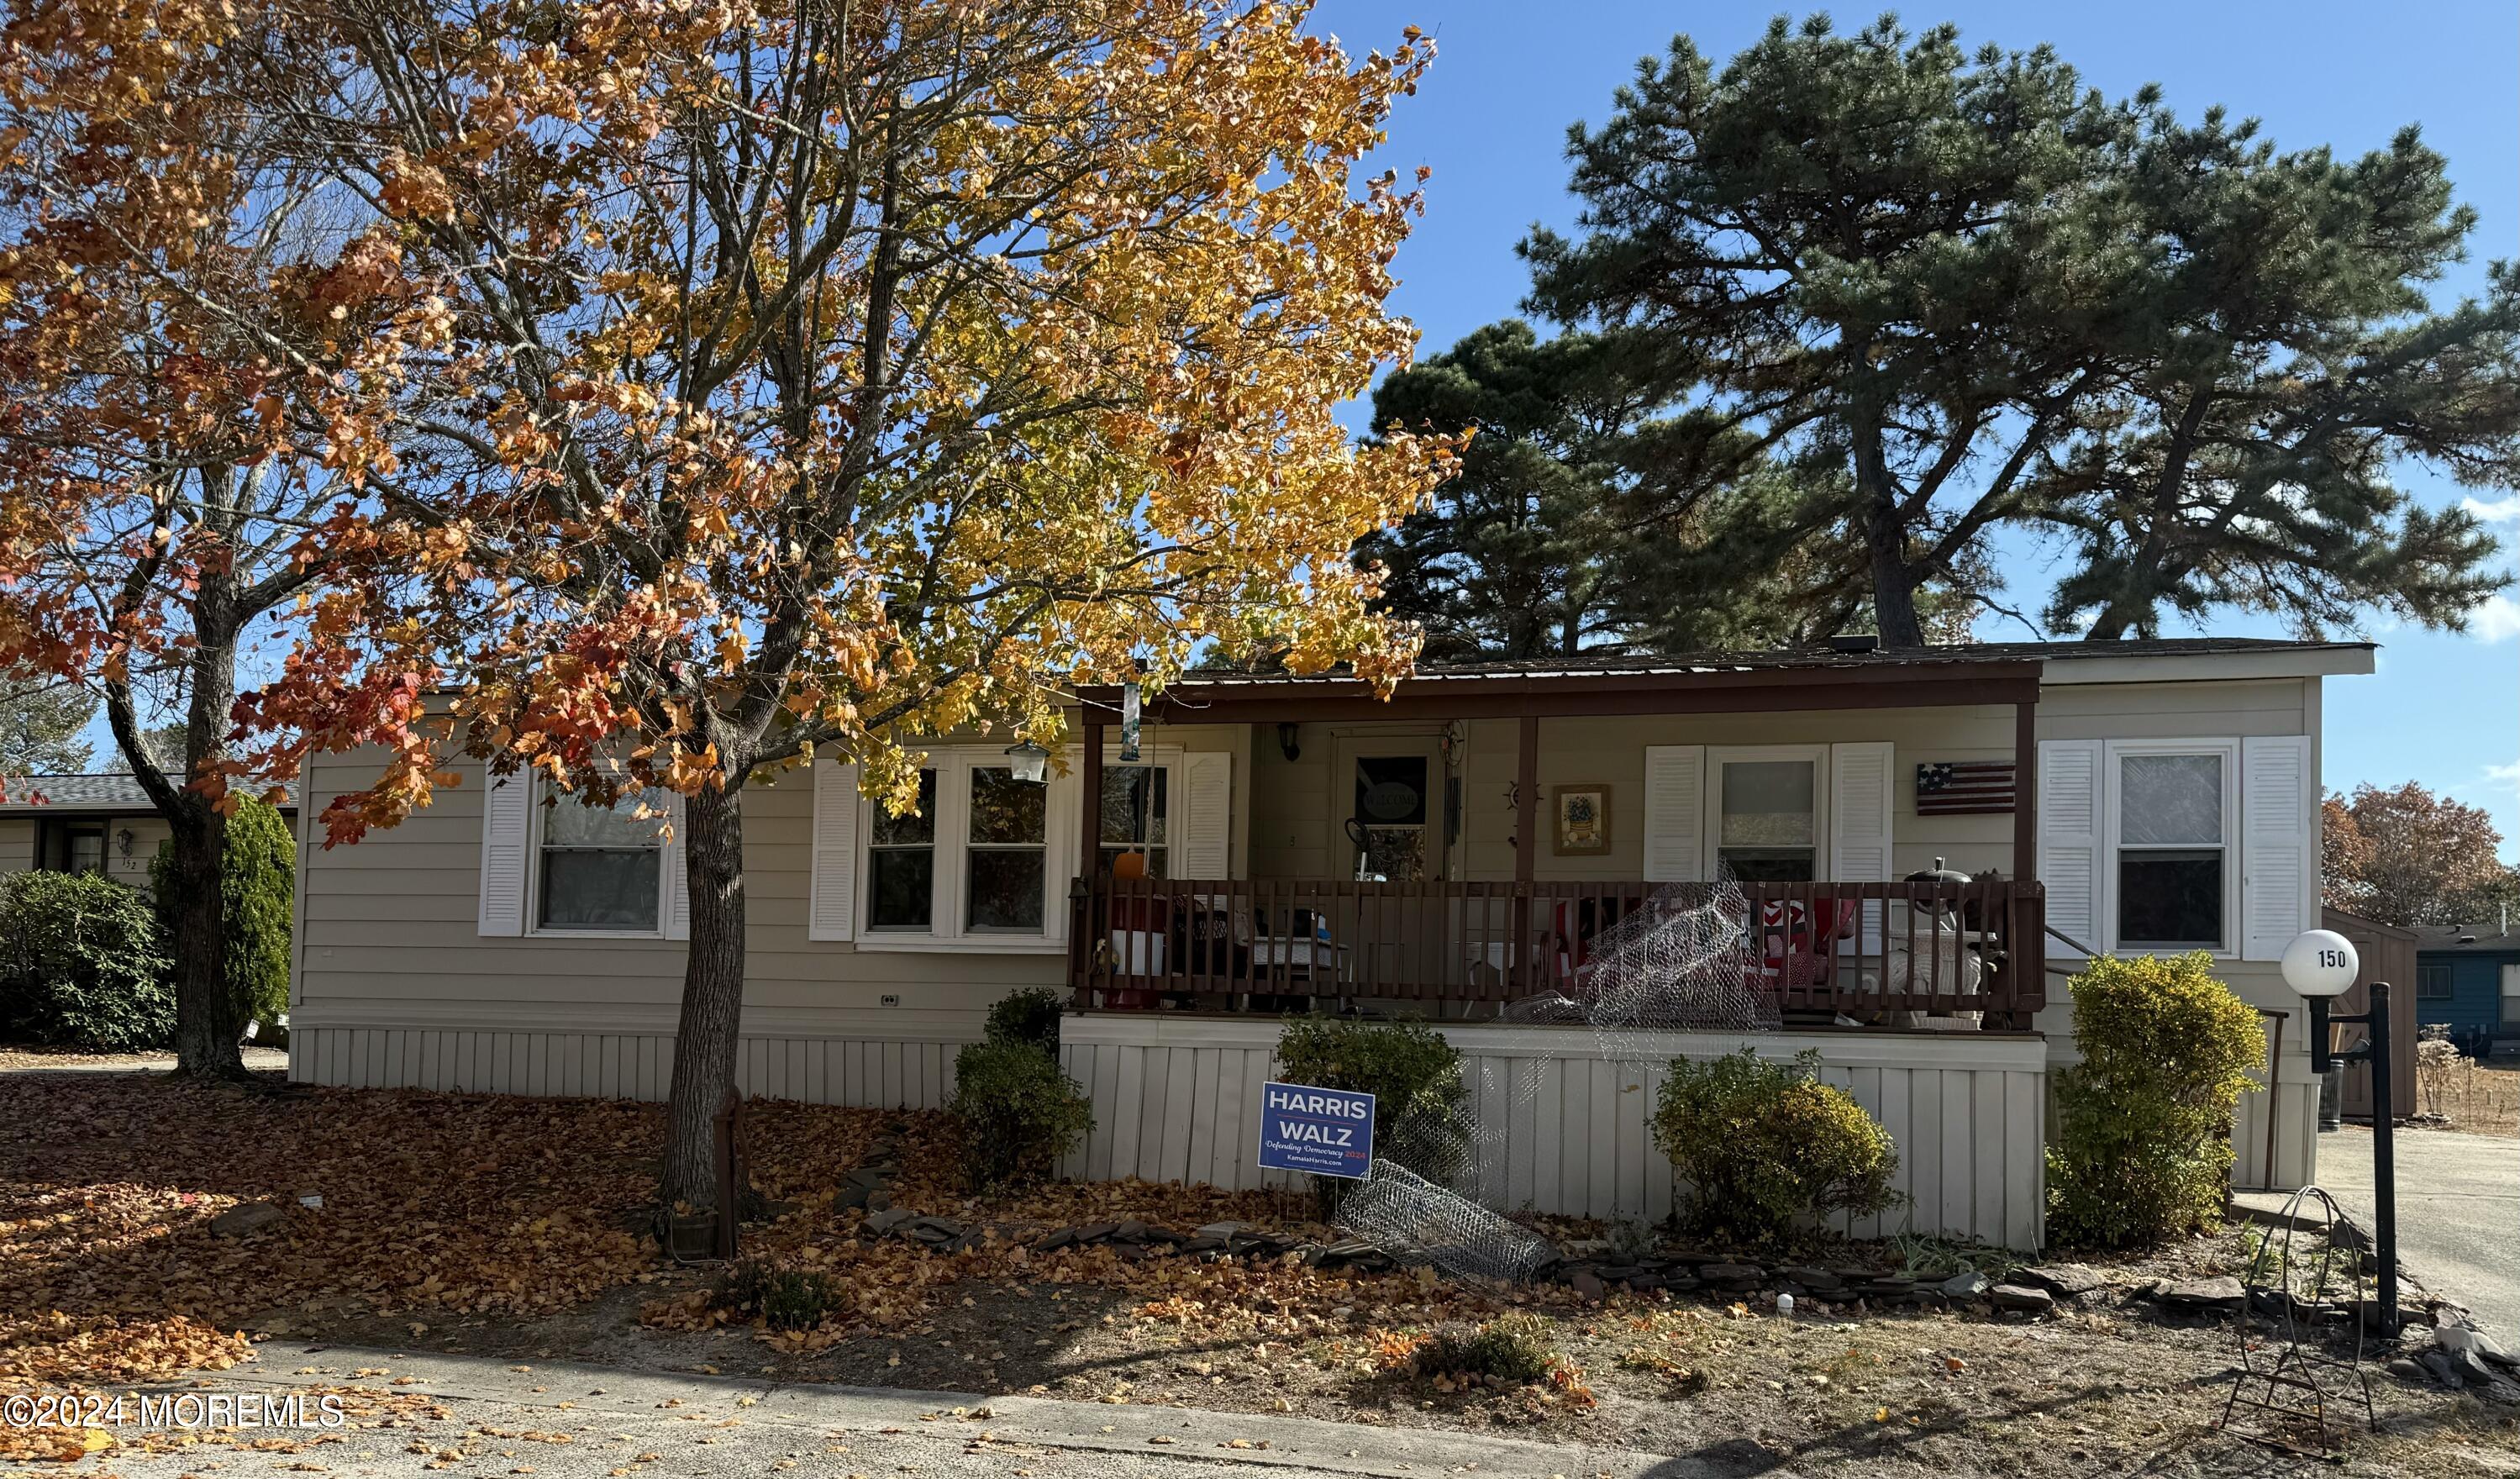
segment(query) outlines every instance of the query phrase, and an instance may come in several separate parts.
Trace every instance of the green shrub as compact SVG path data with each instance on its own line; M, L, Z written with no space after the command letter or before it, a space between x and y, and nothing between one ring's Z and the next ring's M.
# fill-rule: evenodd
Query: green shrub
M1566 1358L1552 1345L1550 1322L1529 1312L1505 1315L1469 1330L1456 1328L1439 1331L1417 1349L1413 1363L1417 1373L1425 1376L1475 1377L1517 1386L1545 1382L1560 1367L1568 1365Z
M1761 1059L1747 1047L1739 1053L1697 1062L1676 1058L1661 1089L1653 1119L1654 1140L1689 1191L1688 1218L1697 1232L1767 1241L1789 1239L1801 1226L1843 1213L1865 1217L1892 1207L1902 1199L1891 1186L1899 1161L1890 1135L1846 1093L1820 1081L1818 1052L1805 1052L1790 1063Z
M2233 1153L2229 1126L2239 1095L2256 1087L2248 1073L2264 1064L2263 1030L2255 1011L2213 975L2211 956L2201 952L2184 956L2095 960L2070 982L2081 1063L2055 1074L2056 1126L2048 1152L2050 1239L2069 1246L2125 1247L2215 1226L2227 1200Z
M0 1018L12 1036L49 1045L125 1052L161 1046L170 1038L175 1017L168 960L158 920L142 894L100 875L26 871L0 878Z
M1277 1049L1281 1081L1375 1096L1373 1150L1377 1160L1389 1160L1440 1185L1452 1185L1464 1169L1467 1156L1462 1115L1466 1098L1459 1053L1442 1034L1424 1023L1316 1016L1288 1020ZM1333 1202L1340 1189L1332 1178L1315 1179L1326 1199Z
M1062 1073L1055 1058L1038 1047L993 1041L964 1047L956 1060L957 1083L950 1108L959 1121L963 1175L971 1191L986 1193L1024 1186L1052 1177L1058 1162L1093 1126L1092 1108L1081 1088Z
M713 1306L740 1314L760 1316L769 1329L781 1331L808 1330L819 1326L828 1316L844 1308L848 1299L844 1284L822 1271L784 1268L766 1259L750 1257L735 1261L718 1274L710 1295Z
M260 1023L256 1041L266 1047L283 1040L277 1030L278 1019L288 1011L295 844L287 822L273 806L245 795L226 825L222 883L226 976L236 1007L235 1019ZM161 841L151 865L152 888L163 920L174 906L172 841Z
M1018 1044L1040 1048L1056 1057L1060 1047L1060 1022L1066 1000L1064 994L1050 988L1023 988L996 1001L987 1013L985 1035L990 1042Z

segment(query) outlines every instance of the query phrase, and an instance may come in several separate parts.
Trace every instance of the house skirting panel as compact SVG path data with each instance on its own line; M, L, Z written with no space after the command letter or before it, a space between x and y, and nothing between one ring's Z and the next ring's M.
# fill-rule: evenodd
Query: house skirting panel
M332 1086L663 1100L671 1084L675 1043L671 1021L615 1025L612 1031L578 1030L554 1024L484 1027L345 1023L292 1026L291 1079ZM840 1035L752 1018L766 1013L748 1013L738 1058L738 1091L749 1097L866 1107L942 1109L953 1093L953 1061L963 1044L977 1037L976 1024L905 1025L898 1033Z
M1642 1034L1620 1049L1621 1064L1605 1058L1601 1038L1586 1027L1441 1026L1460 1053L1483 1131L1483 1198L1494 1208L1581 1216L1661 1219L1674 1205L1673 1168L1652 1143L1648 1121L1667 1062L1753 1049L1766 1057L1818 1049L1824 1080L1846 1090L1890 1131L1901 1154L1897 1186L1911 1200L1901 1210L1841 1225L1858 1237L1911 1231L2033 1250L2044 1231L2047 1048L2037 1036L1823 1033ZM1064 1066L1094 1099L1095 1129L1063 1169L1076 1178L1203 1182L1233 1190L1292 1180L1255 1167L1262 1084L1273 1075L1280 1023L1115 1012L1066 1017L1061 1030Z

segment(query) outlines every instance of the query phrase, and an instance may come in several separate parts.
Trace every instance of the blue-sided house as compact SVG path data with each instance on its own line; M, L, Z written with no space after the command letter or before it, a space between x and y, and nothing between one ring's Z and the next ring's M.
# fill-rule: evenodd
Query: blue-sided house
M2420 1025L2447 1024L2453 1040L2472 1055L2484 1056L2498 1046L2520 1050L2520 935L2500 921L2486 925L2422 926L2418 928L2416 1016Z

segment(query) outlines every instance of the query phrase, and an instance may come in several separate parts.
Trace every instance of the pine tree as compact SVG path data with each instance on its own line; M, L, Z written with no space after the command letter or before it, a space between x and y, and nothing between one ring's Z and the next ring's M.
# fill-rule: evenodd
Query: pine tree
M2469 513L2417 507L2395 485L2393 468L2413 457L2481 489L2520 486L2520 284L2505 264L2493 268L2488 295L2434 314L2423 290L2463 253L2476 214L2453 204L2444 160L2408 128L2386 149L2347 162L2321 149L2278 156L2248 121L2229 125L2218 111L2190 129L2156 108L2098 219L2143 256L2148 312L2123 326L2122 419L2094 426L2042 476L2039 503L2070 535L2079 560L2050 602L2048 623L2102 639L2154 634L2166 613L2197 619L2220 607L2272 612L2306 635L2352 624L2367 609L2435 627L2463 625L2464 613L2509 577L2489 567L2497 548Z
M1918 643L1936 603L1981 596L1987 536L2005 524L2061 536L2076 556L2046 615L2108 639L2229 607L2274 612L2310 632L2374 611L2448 626L2505 579L2472 516L2416 508L2389 480L2394 463L2422 456L2475 487L2510 488L2520 476L2520 289L2501 265L2485 299L2433 313L2424 290L2463 248L2474 215L2452 205L2442 160L2408 131L2387 150L2345 163L2321 150L2281 156L2217 112L2186 128L2150 88L2111 105L2048 49L1964 53L1949 25L1912 37L1888 19L1847 37L1817 16L1796 28L1781 20L1719 74L1685 36L1621 91L1607 125L1570 131L1582 237L1537 232L1522 247L1536 270L1530 307L1568 325L1651 342L1678 382L1658 388L1709 434L1748 440L1795 476L1731 511L1712 562L1735 570L1787 557L1835 573L1868 594L1885 641ZM1683 440L1665 447L1685 469L1695 451Z

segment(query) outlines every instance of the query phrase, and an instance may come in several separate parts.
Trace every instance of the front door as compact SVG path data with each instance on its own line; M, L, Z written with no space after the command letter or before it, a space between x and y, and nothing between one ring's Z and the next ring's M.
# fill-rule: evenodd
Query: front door
M1419 750L1401 753L1359 753L1352 762L1350 781L1351 805L1347 828L1352 863L1364 875L1398 882L1422 882L1442 876L1443 848L1438 825L1439 805L1435 792L1441 777L1432 753Z

